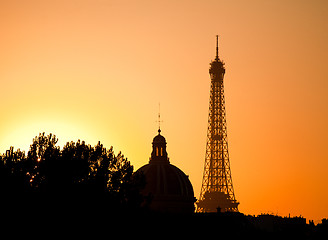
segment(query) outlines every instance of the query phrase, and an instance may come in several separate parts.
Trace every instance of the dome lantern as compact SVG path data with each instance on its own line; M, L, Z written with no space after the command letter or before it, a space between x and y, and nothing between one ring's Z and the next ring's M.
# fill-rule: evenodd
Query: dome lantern
M152 144L152 150L151 157L149 163L155 162L168 163L169 163L169 160L167 156L166 145L166 139L160 134L161 132L160 128L158 131L158 135L154 137Z

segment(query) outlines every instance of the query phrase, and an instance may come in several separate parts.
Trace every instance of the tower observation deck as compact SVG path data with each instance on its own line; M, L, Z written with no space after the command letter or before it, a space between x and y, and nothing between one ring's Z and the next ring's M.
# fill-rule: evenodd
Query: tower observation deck
M207 137L205 160L203 177L201 190L199 199L197 203L197 212L214 212L218 211L226 212L228 211L237 212L239 203L236 201L234 191L231 174L228 147L225 104L224 89L224 82L223 82L225 71L224 63L220 59L218 55L218 36L216 36L216 59L210 63L209 73L211 78L211 84L209 106Z

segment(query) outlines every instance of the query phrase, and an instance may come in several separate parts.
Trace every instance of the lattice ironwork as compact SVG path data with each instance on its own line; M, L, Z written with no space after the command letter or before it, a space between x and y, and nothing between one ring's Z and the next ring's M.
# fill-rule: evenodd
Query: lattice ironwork
M224 63L218 58L218 35L217 37L216 56L215 60L211 62L209 72L211 79L211 85L209 105L209 109L206 150L204 170L202 184L199 201L197 203L197 212L215 212L219 210L224 212L229 211L238 211L238 203L235 198L231 174L228 147L225 104L224 89L224 82L223 82L225 71Z

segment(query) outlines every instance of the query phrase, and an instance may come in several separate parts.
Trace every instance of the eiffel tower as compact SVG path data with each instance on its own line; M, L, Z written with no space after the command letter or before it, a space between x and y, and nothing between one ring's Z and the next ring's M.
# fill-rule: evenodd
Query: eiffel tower
M215 212L219 211L224 212L238 212L238 203L235 198L231 174L228 147L226 116L225 108L224 85L223 81L225 72L224 62L219 59L218 52L218 36L216 36L216 59L210 63L209 73L211 78L211 85L209 105L208 128L204 170L200 197L197 203L197 208L196 212Z

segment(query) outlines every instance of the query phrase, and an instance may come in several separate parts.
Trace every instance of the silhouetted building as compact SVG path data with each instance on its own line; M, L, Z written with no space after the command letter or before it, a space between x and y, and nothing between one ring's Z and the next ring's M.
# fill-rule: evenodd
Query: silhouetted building
M141 191L142 195L148 198L149 209L153 211L167 213L194 213L194 205L195 199L192 185L187 175L174 165L170 164L166 148L166 139L160 134L162 130L158 129L158 135L154 137L152 144L152 151L149 163L141 167L137 172L141 172L144 174L146 181L146 187Z
M219 59L218 52L218 35L217 37L216 56L215 60L211 62L209 72L211 79L211 84L209 108L207 139L204 170L202 184L199 201L197 203L197 212L213 212L220 211L224 212L229 211L237 212L239 203L236 201L233 186L231 174L228 147L227 130L225 106L224 86L224 82L223 80L225 72L224 62Z

